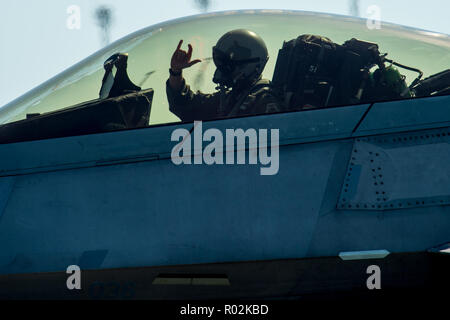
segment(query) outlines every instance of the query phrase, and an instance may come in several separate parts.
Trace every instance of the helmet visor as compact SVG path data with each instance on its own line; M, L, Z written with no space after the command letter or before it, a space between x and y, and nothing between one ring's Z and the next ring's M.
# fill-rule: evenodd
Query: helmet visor
M236 68L238 66L246 65L247 64L252 63L256 63L260 61L260 58L258 57L246 59L237 60L233 60L231 55L227 54L216 47L213 47L213 59L216 66L219 70L226 74L232 73Z
M235 69L235 65L232 60L230 56L215 47L213 47L213 59L216 66L220 71L226 74L228 73L232 73Z

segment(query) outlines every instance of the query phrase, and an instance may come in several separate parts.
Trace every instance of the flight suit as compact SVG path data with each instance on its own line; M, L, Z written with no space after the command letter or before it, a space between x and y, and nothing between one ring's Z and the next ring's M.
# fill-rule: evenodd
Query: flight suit
M211 94L205 94L200 92L194 93L187 84L183 81L182 89L178 91L171 88L167 80L166 89L169 106L170 111L176 115L184 122L188 122L196 120L206 120L229 117L255 114L274 113L282 111L281 104L269 87L269 80L261 79L252 88L239 92L228 91L224 93L218 92Z

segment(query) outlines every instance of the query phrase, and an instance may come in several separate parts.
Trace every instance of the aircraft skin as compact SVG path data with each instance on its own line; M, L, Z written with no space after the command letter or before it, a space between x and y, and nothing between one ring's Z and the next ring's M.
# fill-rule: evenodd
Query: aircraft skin
M422 252L448 241L450 224L449 194L441 194L441 190L450 190L450 176L446 165L450 156L450 129L449 96L307 111L203 122L204 128L267 128L280 128L280 170L276 176L260 176L258 167L250 165L174 165L169 157L174 144L169 138L175 128L191 129L193 124L178 124L127 131L0 145L0 152L8 157L1 157L1 199L0 242L2 246L0 271L2 275L62 272L71 264L89 270L203 264L229 262L328 257L337 257L341 252L385 249L392 253ZM367 151L365 157L357 160L361 173L353 178L353 198L360 197L371 203L372 195L364 194L365 190L371 190L373 181L366 175L372 165L367 149L384 155L376 165L382 167L387 189L395 194L397 188L412 188L416 197L392 199L396 201L411 202L410 206L376 209L339 208L340 201L354 154ZM434 205L427 202L440 198Z
M401 287L426 282L436 270L427 251L450 241L450 95L406 100L208 121L203 122L203 130L216 127L224 134L227 128L279 129L279 173L271 176L260 176L260 165L175 165L170 158L176 142L170 141L173 130L183 128L192 133L193 123L175 123L131 130L4 144L0 145L0 286L0 298L23 297L92 297L92 283L117 281L120 288L131 281L139 298L181 298L266 297L291 296L334 289L366 289L367 266L375 264L387 273L385 286ZM222 291L213 286L165 286L154 283L163 273L188 278L226 278L232 288ZM84 280L82 294L66 290L66 268L77 264L88 278ZM387 250L387 257L346 262L338 257L342 252ZM238 294L233 283L241 289Z

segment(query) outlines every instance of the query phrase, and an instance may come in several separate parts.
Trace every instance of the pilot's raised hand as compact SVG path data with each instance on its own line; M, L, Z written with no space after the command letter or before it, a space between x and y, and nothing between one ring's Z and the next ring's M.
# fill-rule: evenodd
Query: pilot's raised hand
M200 62L202 61L198 59L191 61L191 60L193 49L190 43L188 46L188 50L187 52L181 49L181 46L183 42L181 39L177 47L177 48L173 54L171 61L171 71L174 73L180 73L180 76L182 70L190 67Z

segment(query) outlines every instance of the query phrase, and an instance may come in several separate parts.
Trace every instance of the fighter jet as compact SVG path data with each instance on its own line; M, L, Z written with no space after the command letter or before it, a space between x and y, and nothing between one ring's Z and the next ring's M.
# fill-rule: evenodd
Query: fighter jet
M254 299L332 297L409 289L428 290L448 285L450 234L450 107L449 86L450 36L382 22L380 29L368 28L365 19L300 11L247 10L204 14L178 19L145 28L115 42L0 109L0 299L34 298L43 299ZM171 55L181 39L193 46L193 57L203 60L183 73L192 89L208 93L215 92L210 50L224 32L238 28L253 30L265 40L270 56L264 73L290 107L282 112L213 119L200 123L182 122L169 111L166 90ZM198 141L188 158L201 158L209 142L202 133L212 128L225 137L228 129L279 131L279 139L256 146L245 140L240 143L222 141L227 152L244 151L247 158L264 148L278 151L278 169L275 175L260 175L260 166L250 162L177 164L173 160L175 132L182 132L181 141ZM312 55L297 55L306 59L286 59L300 41ZM334 67L343 65L349 55L360 62L348 64L347 73L326 73ZM342 64L326 63L339 51ZM80 285L69 286L78 269ZM319 35L328 39L318 41L302 35ZM128 57L125 65L117 62L118 57Z

